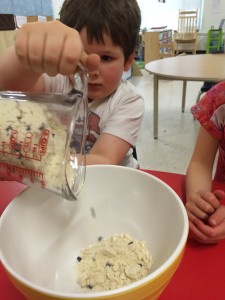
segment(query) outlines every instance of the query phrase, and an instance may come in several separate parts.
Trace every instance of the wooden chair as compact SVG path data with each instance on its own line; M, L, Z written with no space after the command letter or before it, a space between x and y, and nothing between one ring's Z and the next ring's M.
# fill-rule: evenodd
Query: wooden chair
M200 89L200 90L197 97L196 102L197 104L200 100L202 95L210 90L214 85L218 83L219 82L204 82L201 88Z
M198 27L198 9L190 11L179 11L178 24L178 30L174 30L174 41L176 45L176 49L175 51L177 55L180 52L189 51L187 52L192 52L192 54L196 54L197 42L197 35L199 30ZM188 46L188 49L185 48Z

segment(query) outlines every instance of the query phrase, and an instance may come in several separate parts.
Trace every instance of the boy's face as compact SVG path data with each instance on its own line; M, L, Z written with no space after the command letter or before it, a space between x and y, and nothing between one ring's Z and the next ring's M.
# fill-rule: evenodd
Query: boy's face
M124 67L124 56L122 48L114 45L111 39L108 35L104 35L104 44L100 44L94 40L92 44L89 44L87 38L86 30L87 29L83 28L80 33L81 39L83 43L84 49L87 54L98 54L101 59L98 71L90 74L88 85L88 97L95 100L100 100L105 98L115 91L119 84L124 70L128 70L132 61L127 63Z

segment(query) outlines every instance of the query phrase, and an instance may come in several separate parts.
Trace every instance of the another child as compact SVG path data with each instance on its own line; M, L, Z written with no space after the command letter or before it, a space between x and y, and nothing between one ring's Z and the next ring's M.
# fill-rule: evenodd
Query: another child
M89 103L89 134L87 138L86 149L88 154L86 160L88 164L118 164L136 168L138 164L132 155L144 113L144 103L142 98L130 83L121 79L124 71L129 71L133 60L138 39L141 20L140 11L136 0L65 0L60 13L60 21L29 23L18 30L15 45L7 50L0 58L0 90L14 90L40 92L66 93L72 89L71 75L75 72L77 63L81 62L89 71L88 93Z
M190 229L190 235L195 239L203 243L216 243L225 238L225 207L219 203L225 196L225 184L224 191L220 190L211 192L213 171L214 163L216 159L217 149L218 151L218 157L217 166L214 179L225 182L225 81L219 83L209 90L198 104L194 105L191 110L195 118L200 122L201 126L192 157L186 175L186 207L189 219Z

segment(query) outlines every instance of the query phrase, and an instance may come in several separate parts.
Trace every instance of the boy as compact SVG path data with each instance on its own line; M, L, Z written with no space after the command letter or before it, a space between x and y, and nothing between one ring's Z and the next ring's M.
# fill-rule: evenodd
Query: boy
M135 92L134 88L129 82L121 80L123 71L128 71L132 63L139 33L141 19L140 10L135 0L66 0L63 4L60 14L61 23L57 21L42 23L32 23L24 25L18 32L16 39L15 46L8 49L0 59L0 89L9 90L18 90L40 92L56 92L65 93L72 89L71 75L75 72L77 63L80 61L89 71L88 91L89 105L89 132L86 145L87 156L86 160L87 164L118 164L137 168L138 164L132 155L132 150L135 144L144 113L144 105L142 97Z

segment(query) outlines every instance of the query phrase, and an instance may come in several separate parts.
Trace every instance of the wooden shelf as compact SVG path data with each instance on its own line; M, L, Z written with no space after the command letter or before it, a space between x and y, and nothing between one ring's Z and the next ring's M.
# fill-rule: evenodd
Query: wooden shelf
M219 53L224 51L222 51L223 41L223 30L221 29L212 29L208 31L207 44L206 54L207 53Z
M160 52L164 51L165 50L166 51L165 47L163 47L163 44L168 44L172 43L172 30L170 29L164 29L162 30L147 31L143 34L144 54L144 60L145 64L147 63L161 58Z

